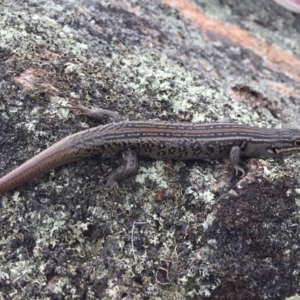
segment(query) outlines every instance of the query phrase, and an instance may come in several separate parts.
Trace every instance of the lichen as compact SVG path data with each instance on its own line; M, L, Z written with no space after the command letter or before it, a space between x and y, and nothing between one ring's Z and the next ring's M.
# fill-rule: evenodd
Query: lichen
M299 164L296 156L287 158L283 162L256 160L243 162L248 168L247 178L238 186L239 178L233 177L228 163L155 161L139 159L139 173L120 184L118 191L107 191L101 181L122 159L115 157L89 158L54 170L1 197L0 235L1 239L0 296L14 295L15 299L70 298L105 299L178 299L202 297L242 299L272 295L286 297L299 290L297 246L300 242L297 236L299 191ZM212 41L190 21L183 18L181 12L157 1L108 1L50 2L4 1L0 15L1 80L0 99L0 171L2 175L65 136L98 124L65 108L72 101L79 101L86 105L116 110L129 120L156 120L186 122L215 122L228 112L237 122L256 126L283 127L283 121L290 123L286 109L295 123L299 114L298 97L283 97L278 84L276 90L270 89L270 82L287 82L293 94L300 84L283 74L271 72L265 58L245 47L229 44L222 40ZM252 33L296 53L297 34L290 19L283 22L288 28L276 23L271 4L262 12L252 4L231 4L230 0L222 10L219 1L210 1L203 9L207 14L250 29ZM245 19L240 6L251 7L251 16L267 15L273 29ZM134 222L146 222L133 231L133 250L131 232ZM157 274L162 275L162 282L158 282ZM269 282L263 282L264 276L269 276ZM281 38L289 31L289 38Z

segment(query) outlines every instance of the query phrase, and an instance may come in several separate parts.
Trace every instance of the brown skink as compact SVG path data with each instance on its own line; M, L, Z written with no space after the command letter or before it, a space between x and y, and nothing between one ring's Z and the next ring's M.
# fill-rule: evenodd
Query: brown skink
M176 159L180 160L193 159L216 159L229 157L236 172L241 171L244 175L244 170L239 165L240 157L275 157L300 151L300 129L267 129L229 123L205 123L201 124L185 123L170 123L146 121L122 121L108 124L79 132L66 137L30 159L0 179L0 195L17 187L50 170L83 158L99 154L113 155L114 154L123 153L124 164L107 177L107 185L112 188L121 180L137 170L136 155L159 159Z

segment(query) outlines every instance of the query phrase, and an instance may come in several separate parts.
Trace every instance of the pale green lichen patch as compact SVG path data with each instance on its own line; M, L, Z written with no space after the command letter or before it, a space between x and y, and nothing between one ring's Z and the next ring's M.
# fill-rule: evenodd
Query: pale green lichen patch
M214 193L212 193L210 189L212 185L216 182L216 180L213 176L212 171L209 167L205 169L199 168L201 167L196 167L191 170L190 176L191 186L185 191L187 195L188 194L193 195L194 199L193 201L202 201L207 204L212 205L214 204L215 197Z
M157 161L149 168L141 167L140 166L138 175L136 177L136 182L141 184L145 184L146 179L148 179L156 183L159 187L163 187L166 188L167 186L167 180L164 174L164 163L161 161Z
M1 27L0 34L0 47L13 49L13 53L17 56L28 55L31 59L34 54L33 50L35 46L45 47L49 50L55 52L69 52L83 59L81 55L83 50L87 49L87 45L78 42L73 38L73 34L67 26L62 27L57 21L47 16L43 16L39 14L32 15L25 12L19 11L14 12L9 8L4 7L3 11L1 13L0 23Z
M300 197L296 197L295 199L295 203L300 207ZM299 196L300 194L300 188L296 188L295 191Z
M299 300L300 299L300 295L298 294L293 295L295 296L287 297L286 300Z

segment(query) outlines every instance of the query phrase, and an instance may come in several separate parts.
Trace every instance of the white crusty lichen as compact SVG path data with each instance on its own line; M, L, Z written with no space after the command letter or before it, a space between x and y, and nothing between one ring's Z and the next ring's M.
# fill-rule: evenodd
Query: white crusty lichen
M195 167L191 170L190 177L191 186L186 189L185 193L188 194L192 194L194 197L194 201L202 201L206 203L207 204L213 205L215 202L215 196L211 191L211 187L216 181L216 180L213 176L211 168L202 169L201 167Z
M296 197L295 199L295 203L299 206L300 206L300 197ZM295 191L299 196L300 194L300 188L296 188Z
M146 180L147 179L148 179L155 182L160 187L164 187L165 189L168 185L167 182L167 178L164 173L164 168L165 164L161 161L155 161L152 166L148 167L141 167L140 166L138 175L137 175L135 180L139 183L144 185Z

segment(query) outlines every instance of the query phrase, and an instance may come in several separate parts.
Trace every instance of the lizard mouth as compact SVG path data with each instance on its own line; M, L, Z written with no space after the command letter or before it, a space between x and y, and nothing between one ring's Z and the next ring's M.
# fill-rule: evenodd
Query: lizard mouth
M300 148L298 147L292 147L288 148L284 148L280 149L276 148L271 148L267 150L270 154L275 154L279 155L283 153L290 152L300 152Z

